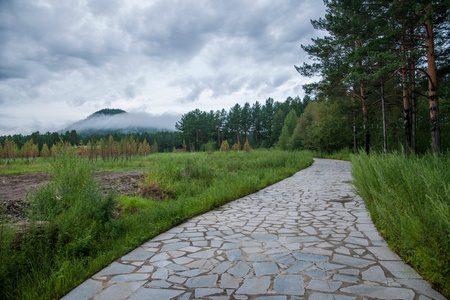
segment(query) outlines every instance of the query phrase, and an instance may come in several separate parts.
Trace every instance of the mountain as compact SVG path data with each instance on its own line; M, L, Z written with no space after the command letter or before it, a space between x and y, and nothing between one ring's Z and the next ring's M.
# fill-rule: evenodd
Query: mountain
M114 115L118 114L127 113L126 111L119 109L114 109L106 108L98 111L89 116L88 118L100 116L98 115Z
M146 113L129 113L120 109L116 109L104 108L92 114L85 119L74 123L71 125L66 127L62 132L76 130L78 134L83 136L96 135L104 135L118 133L135 133L165 131L173 131L176 122L179 121L181 116L168 114L158 115L154 115Z

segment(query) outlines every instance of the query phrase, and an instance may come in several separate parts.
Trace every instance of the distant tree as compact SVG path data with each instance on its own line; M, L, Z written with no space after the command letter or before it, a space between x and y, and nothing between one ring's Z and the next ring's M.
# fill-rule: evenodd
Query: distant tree
M62 150L59 144L53 144L51 148L51 156L55 158L56 157L62 153Z
M252 130L254 140L254 144L258 146L261 144L261 138L263 127L263 118L261 104L257 101L253 104L252 109L252 117L253 121Z
M223 136L221 136L226 123L227 113L225 109L221 109L223 110L218 110L215 112L215 116L214 118L215 122L215 126L217 133L217 145L220 145L222 140Z
M251 108L250 104L247 101L242 108L241 113L241 123L240 121L241 129L241 134L242 132L245 136L245 139L247 142L250 131L252 123Z
M6 164L10 164L10 160L14 160L17 157L18 153L18 148L14 141L7 138L6 137L4 144L3 152L6 159Z
M286 115L282 108L279 108L275 114L274 116L273 127L273 134L274 140L276 143L279 139L282 132L283 125L284 121Z
M225 152L229 152L230 150L229 143L225 140L224 140L221 145L220 150L221 151Z
M236 143L240 144L240 136L241 124L242 120L241 118L242 110L239 104L235 104L230 110L228 114L227 125L227 126L230 130L235 136L236 137L235 139Z
M292 148L290 144L290 140L296 126L298 122L298 118L296 113L294 109L292 109L286 117L283 125L282 132L279 138L278 146L283 150L288 150L288 149L292 150Z
M273 144L273 128L274 106L274 101L272 98L268 98L262 108L262 120L263 136L265 140L265 146L270 148Z
M244 151L248 153L251 151L251 148L248 140L248 138L244 144Z
M157 153L159 152L158 143L156 141L155 139L151 147L151 153Z

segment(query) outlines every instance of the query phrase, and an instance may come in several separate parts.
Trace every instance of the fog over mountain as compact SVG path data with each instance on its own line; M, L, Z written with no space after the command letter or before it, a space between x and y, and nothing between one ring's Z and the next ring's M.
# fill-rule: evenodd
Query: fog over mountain
M77 122L65 128L62 132L76 130L80 135L98 134L113 133L117 132L126 133L141 132L146 131L150 132L159 131L171 131L175 130L175 123L180 120L181 116L172 114L154 115L142 112L127 112L111 114L104 114L96 112L85 119Z

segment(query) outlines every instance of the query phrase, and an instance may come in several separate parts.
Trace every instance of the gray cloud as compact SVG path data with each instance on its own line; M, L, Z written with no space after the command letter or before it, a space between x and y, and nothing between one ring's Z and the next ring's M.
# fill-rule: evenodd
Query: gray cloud
M59 115L66 114L76 119L106 106L120 107L130 111L145 104L149 112L161 114L165 112L183 113L192 109L206 97L212 97L211 101L218 109L222 108L223 98L251 97L235 101L256 101L270 96L282 101L288 96L297 96L289 93L302 93L302 89L288 83L294 80L305 82L295 71L292 66L308 59L301 51L300 44L319 34L310 25L309 19L316 19L324 14L324 6L316 1L298 0L269 1L263 0L248 1L236 0L158 0L148 1L120 0L60 1L56 0L26 1L0 0L0 106L0 110L21 111L39 118L39 110L50 110L57 106ZM17 123L7 128L28 128L49 122L61 122L56 120L42 120L32 123L16 115ZM31 105L35 111L26 111Z

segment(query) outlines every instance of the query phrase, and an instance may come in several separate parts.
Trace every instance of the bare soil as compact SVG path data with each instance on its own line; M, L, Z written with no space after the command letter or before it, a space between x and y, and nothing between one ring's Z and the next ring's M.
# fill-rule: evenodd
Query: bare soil
M33 190L42 186L50 180L50 175L46 172L41 172L37 173L33 173L6 175L0 175L0 198L6 219L16 221L23 220L26 216L26 210L29 205L29 201L27 198ZM117 172L106 171L97 173L96 176L101 177L105 192L113 190L120 194L133 195L137 195L141 193L141 188L139 182L143 180L144 176L142 171L125 171Z

